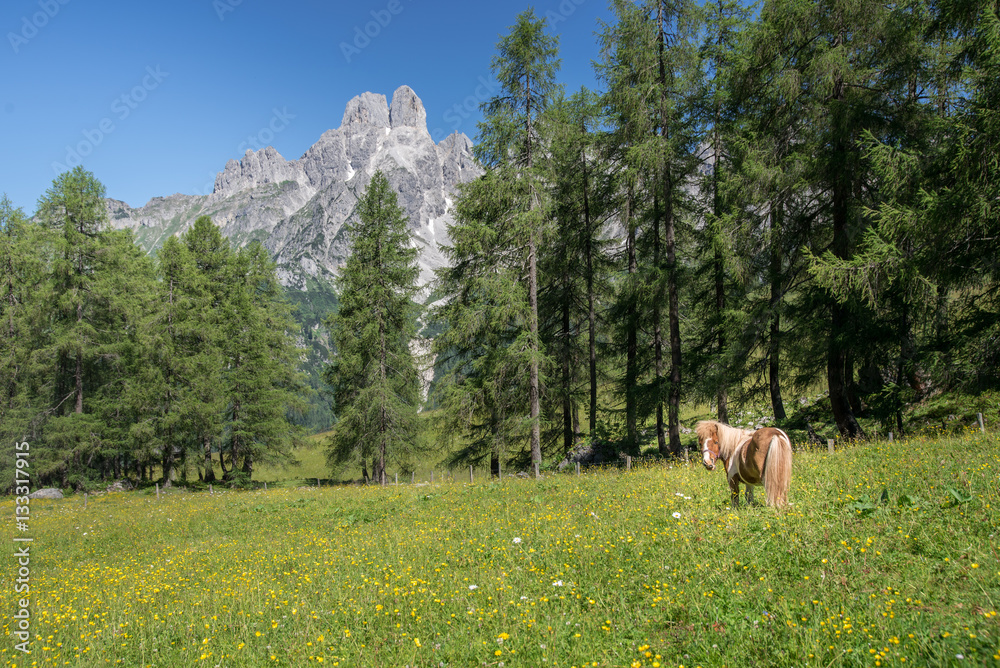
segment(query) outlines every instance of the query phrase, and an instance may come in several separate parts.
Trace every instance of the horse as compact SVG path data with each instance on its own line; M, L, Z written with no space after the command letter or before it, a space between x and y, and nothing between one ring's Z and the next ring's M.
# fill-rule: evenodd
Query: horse
M733 508L738 507L740 482L746 486L746 498L749 505L753 502L753 486L764 485L767 505L781 508L786 505L791 473L792 451L790 439L784 431L772 427L750 430L736 428L717 421L705 420L698 423L696 428L705 468L711 471L715 470L717 460L722 458L730 489Z

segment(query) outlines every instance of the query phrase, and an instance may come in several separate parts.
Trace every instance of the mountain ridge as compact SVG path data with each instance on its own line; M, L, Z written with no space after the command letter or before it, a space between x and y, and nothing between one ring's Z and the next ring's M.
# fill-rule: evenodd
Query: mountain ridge
M118 200L108 199L109 214L114 227L134 229L138 242L151 253L169 236L183 233L200 215L209 215L237 247L260 240L277 261L281 282L290 290L309 291L310 278L329 283L346 257L349 245L341 231L376 169L384 171L409 219L415 246L419 249L420 283L425 286L432 279L434 270L447 262L440 248L448 242L447 227L452 221L452 204L459 185L484 173L471 154L472 143L466 135L457 132L434 144L427 129L426 112L418 95L408 85L397 88L390 103L383 94L364 92L347 102L340 127L328 130L296 160L286 160L272 145L256 151L248 150L239 160L230 159L216 177L212 194L204 195L177 194L154 198L138 209Z

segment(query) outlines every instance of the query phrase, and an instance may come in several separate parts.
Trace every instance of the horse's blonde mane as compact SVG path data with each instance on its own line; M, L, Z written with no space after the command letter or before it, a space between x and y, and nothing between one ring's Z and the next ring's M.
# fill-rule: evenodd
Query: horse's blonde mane
M732 455L741 442L752 435L753 431L733 427L724 423L712 420L705 420L697 423L695 430L701 443L715 432L714 437L719 444L719 456L728 460Z

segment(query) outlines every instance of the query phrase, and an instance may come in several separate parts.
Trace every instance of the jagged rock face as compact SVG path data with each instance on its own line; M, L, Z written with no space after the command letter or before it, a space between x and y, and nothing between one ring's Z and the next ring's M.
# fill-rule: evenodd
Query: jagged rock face
M389 112L390 128L405 127L410 127L426 132L426 112L421 101L408 86L401 86L394 94Z
M342 121L341 129L353 126L370 126L374 128L390 128L389 109L384 95L367 92L352 99L347 105Z
M287 162L273 147L269 146L255 153L248 149L242 160L238 162L232 159L228 161L224 170L217 175L214 189L214 193L224 193L233 194L269 183L279 183L283 181L301 182L305 180L303 165L297 161Z
M470 139L457 132L435 145L426 127L426 112L419 97L406 85L394 92L390 105L383 94L363 93L347 103L340 128L329 130L297 160L286 160L272 147L246 153L239 161L230 160L216 178L213 194L205 196L176 195L154 199L137 210L120 201L109 200L109 212L116 228L133 227L141 244L150 251L159 246L167 236L185 231L199 215L209 215L238 246L259 239L274 254L285 287L308 292L315 279L325 283L336 274L348 251L348 241L341 232L376 169L384 171L409 218L415 246L420 249L421 282L428 283L435 269L446 263L440 247L448 243L447 226L452 220L451 205L458 185L483 174L472 156Z

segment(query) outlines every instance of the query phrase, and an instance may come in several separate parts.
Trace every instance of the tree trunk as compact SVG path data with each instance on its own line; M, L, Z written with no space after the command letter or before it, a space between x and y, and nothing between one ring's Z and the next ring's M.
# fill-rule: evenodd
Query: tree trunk
M865 434L858 423L851 407L848 396L848 385L851 379L847 377L847 362L848 352L843 342L846 335L848 315L847 309L838 302L834 301L831 306L831 329L828 347L827 372L829 393L833 416L841 435L847 438L864 438Z
M387 482L385 475L385 464L387 452L387 441L390 430L389 420L385 408L388 398L383 395L380 410L380 419L378 451L373 459L373 473L379 485L385 486ZM379 331L380 354L379 361L380 366L379 371L382 390L385 391L387 385L388 357L385 324L380 312Z
M864 433L857 421L849 403L847 394L846 365L847 352L838 340L843 328L845 315L843 307L838 304L833 306L832 329L828 353L828 385L832 412L841 435L847 438L865 438Z
M585 249L586 261L586 277L588 308L589 383L589 433L592 439L596 431L598 389L597 384L596 325L596 310L594 289L593 226L589 205L588 176L586 153L582 151L583 200L586 231Z
M75 382L75 414L83 414L83 371L82 367L83 363L82 343L78 343L76 353L76 365L74 378ZM78 325L82 322L83 316L83 307L82 302L77 304L77 321Z
M721 252L717 249L715 253L714 267L716 300L716 306L718 315L717 340L717 352L720 362L724 358L726 347L726 337L723 314L725 305L724 267ZM723 372L717 392L716 398L718 406L718 420L726 424L729 424L728 411L728 376Z
M562 380L563 428L564 452L568 453L572 450L575 440L575 434L572 415L573 411L571 365L571 330L569 292L568 285L569 281L568 276L564 276L564 283L566 290L562 303L562 338L563 342L562 363Z
M211 451L211 441L210 437L206 436L203 443L204 451L204 483L210 483L215 482L216 478L214 471L214 466Z
M780 241L782 226L783 203L780 199L776 202L772 202L772 209L769 216L771 227L769 275L770 281L770 293L769 308L771 321L770 325L768 359L769 388L773 414L775 420L783 420L787 418L782 399L780 385L780 315L782 296L781 275L781 246Z
M653 265L657 271L654 275L653 306L653 333L654 367L655 409L657 445L659 453L664 457L669 454L664 426L663 403L663 356L662 315L660 307L661 297L658 288L659 280L659 272L662 266L660 244L660 230L662 213L660 205L660 197L658 192L654 192L653 259ZM639 454L638 448L634 454Z
M663 179L665 206L664 228L666 246L669 334L671 361L668 410L669 449L676 456L680 456L682 451L679 429L679 418L681 371L681 342L680 337L678 280L675 247L675 224L672 195L674 185L669 157L665 156L663 167ZM659 134L666 136L668 129L667 102L667 89L673 85L673 74L668 74L665 51L667 40L665 32L665 23L667 19L663 2L657 2L657 12L658 72L660 88L660 103Z
M165 488L171 486L172 482L175 478L173 455L173 449L172 445L164 445L161 460L162 474Z
M668 196L666 212L666 241L669 317L669 329L671 360L669 398L669 428L670 450L678 458L682 453L679 429L679 414L681 387L681 345L679 307L679 286L675 247L675 223L672 207L672 201ZM669 169L667 173L667 193L673 192Z
M725 322L724 314L725 304L725 286L724 261L720 246L722 206L719 193L719 175L722 163L721 136L719 129L721 122L721 106L717 101L714 106L713 124L712 204L714 225L718 226L713 240L714 252L713 270L715 286L717 325L717 353L719 361L722 362L726 349ZM728 375L723 371L720 378L720 383L717 390L718 420L728 425ZM717 39L717 46L722 46L722 31L720 30ZM719 14L721 18L723 8L720 0Z
M848 387L852 379L847 376L849 316L848 309L836 299L831 298L831 324L828 348L827 373L832 413L841 435L848 438L865 438L865 434L858 423L850 404L848 393ZM841 167L832 177L832 214L833 230L832 253L839 259L849 259L849 223L850 175ZM842 77L838 77L834 83L833 97L841 104L844 98L844 83ZM848 149L843 138L837 138L834 142L834 152L838 157L846 155ZM846 130L836 129L842 133Z
M626 319L626 367L625 374L626 450L630 452L638 448L636 387L638 378L637 365L637 307L634 294L628 296ZM634 288L634 280L637 272L636 241L635 228L631 219L632 192L630 188L623 218L627 231L626 247L630 290Z
M537 242L536 233L533 229L530 234L529 247L529 290L530 348L531 356L529 376L529 396L531 427L530 444L532 464L540 468L542 460L540 442L540 407L539 352L537 282Z

